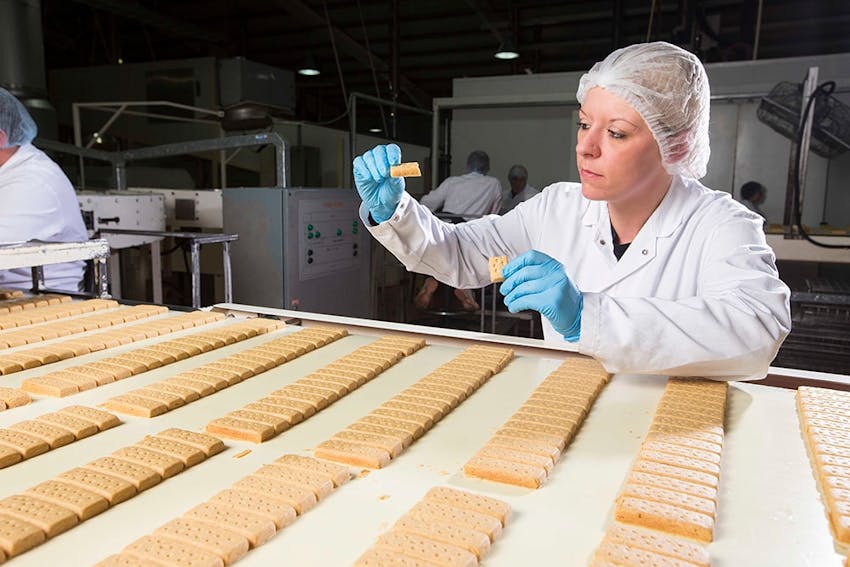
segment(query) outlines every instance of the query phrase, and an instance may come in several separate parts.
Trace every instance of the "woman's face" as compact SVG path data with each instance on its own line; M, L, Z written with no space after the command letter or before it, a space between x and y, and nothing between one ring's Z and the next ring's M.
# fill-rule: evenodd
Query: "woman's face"
M663 167L660 152L654 137L639 113L624 100L601 87L595 87L588 92L579 112L580 117L576 148L577 164L582 184L583 195L590 200L603 200L613 204L627 205L648 200L657 204L669 186L671 177Z

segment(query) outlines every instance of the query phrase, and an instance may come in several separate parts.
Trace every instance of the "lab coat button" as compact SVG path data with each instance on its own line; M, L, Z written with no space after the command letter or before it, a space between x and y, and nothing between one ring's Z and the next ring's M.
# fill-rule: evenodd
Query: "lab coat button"
M601 240L599 241L600 245L605 246L606 244L605 240Z
M642 249L641 253L643 254L641 255L647 255L648 253L648 249Z

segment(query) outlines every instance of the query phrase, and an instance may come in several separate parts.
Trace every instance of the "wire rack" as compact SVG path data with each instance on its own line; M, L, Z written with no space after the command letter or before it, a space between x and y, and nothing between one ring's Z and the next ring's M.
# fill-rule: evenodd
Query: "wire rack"
M815 105L810 149L819 156L827 158L840 154L850 148L850 107L830 95L820 95ZM767 96L762 98L757 111L757 118L775 131L792 140L796 140L802 107L803 87L802 83L780 82L770 92Z

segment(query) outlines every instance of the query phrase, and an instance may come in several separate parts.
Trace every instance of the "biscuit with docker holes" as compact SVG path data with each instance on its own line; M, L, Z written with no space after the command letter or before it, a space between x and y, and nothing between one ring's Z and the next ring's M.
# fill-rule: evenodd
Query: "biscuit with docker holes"
M390 177L421 177L421 172L417 162L409 162L390 166Z
M494 256L489 258L488 264L491 282L496 283L504 281L504 277L502 274L502 269L508 262L507 256Z

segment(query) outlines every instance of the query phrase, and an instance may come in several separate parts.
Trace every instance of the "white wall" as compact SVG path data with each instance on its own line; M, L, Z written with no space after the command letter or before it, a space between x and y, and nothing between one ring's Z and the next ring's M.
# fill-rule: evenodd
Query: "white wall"
M764 208L770 222L781 223L784 208L790 147L790 142L756 119L758 100L781 81L801 82L810 66L819 66L819 82L835 80L839 90L850 90L850 53L824 56L708 65L707 70L713 95L753 95L751 99L713 100L710 130L712 154L704 184L716 189L732 192L737 198L740 185L749 180L758 180L769 189ZM554 107L528 107L454 110L451 134L452 174L464 173L466 156L473 149L485 150L491 156L491 174L499 178L507 191L507 170L515 162L528 166L531 185L542 187L551 182L563 180L578 181L574 153L576 104ZM827 201L827 220L834 225L850 226L850 188L846 187L850 174L850 152L828 160L810 153L804 205L804 224L817 225L823 216L825 194ZM566 94L574 96L581 72L454 79L454 99L514 95L519 102L524 95ZM835 96L850 105L850 94L843 92Z

